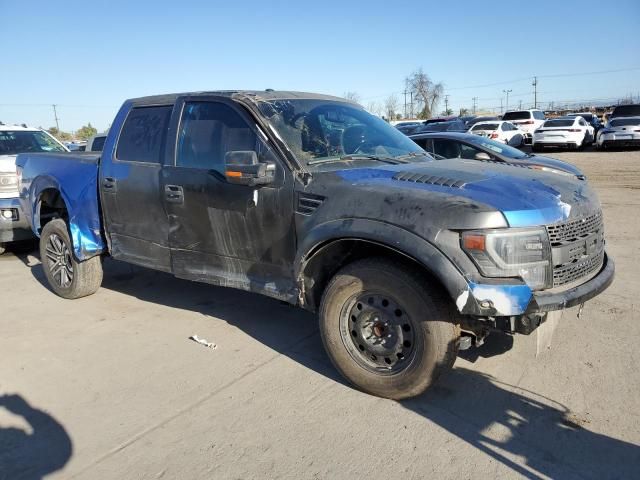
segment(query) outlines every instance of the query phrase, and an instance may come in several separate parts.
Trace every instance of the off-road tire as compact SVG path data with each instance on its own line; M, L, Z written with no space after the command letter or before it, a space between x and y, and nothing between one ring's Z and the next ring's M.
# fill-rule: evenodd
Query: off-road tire
M66 299L75 299L90 295L96 292L101 284L103 276L102 263L99 255L83 261L78 261L73 253L73 248L65 221L58 218L50 221L43 228L40 239L40 256L44 272L50 287L56 294ZM56 242L60 241L64 244L68 264L72 267L71 278L67 285L62 285L60 281L53 277L57 277L56 270L60 265L56 265L52 259L55 256L52 251L50 241L54 235Z
M326 350L334 366L344 377L358 388L370 394L392 399L403 399L421 394L441 376L453 367L459 347L459 316L453 304L441 287L410 265L402 265L384 258L373 258L356 261L342 268L330 281L324 292L319 311L321 336ZM412 318L415 351L400 371L390 374L372 370L361 365L349 348L345 332L341 333L341 318L350 304L361 295L368 296L370 292L376 292L383 296L387 296L404 310L408 318Z

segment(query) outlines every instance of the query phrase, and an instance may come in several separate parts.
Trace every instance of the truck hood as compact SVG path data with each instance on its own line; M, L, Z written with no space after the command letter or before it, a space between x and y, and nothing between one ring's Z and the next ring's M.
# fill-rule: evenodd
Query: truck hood
M451 205L464 205L465 217L472 218L474 213L501 212L510 227L523 227L554 224L572 218L579 218L600 210L600 203L595 193L587 182L572 176L536 170L526 165L487 162L459 159L445 160L333 171L352 188L361 187L371 190L368 202L375 205L374 196L382 195L387 203L399 194L404 205L409 200L419 206L426 205L432 212L431 216L441 216L448 210L448 223L459 225L459 214Z
M16 166L15 162L17 155L0 155L0 173L16 173Z

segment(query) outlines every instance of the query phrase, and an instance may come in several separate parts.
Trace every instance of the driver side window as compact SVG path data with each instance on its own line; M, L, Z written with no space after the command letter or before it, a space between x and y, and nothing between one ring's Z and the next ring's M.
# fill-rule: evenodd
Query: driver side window
M224 173L225 169L225 154L230 151L258 151L257 138L253 130L235 110L226 104L215 102L190 102L185 105L182 116L178 138L176 166L213 170Z

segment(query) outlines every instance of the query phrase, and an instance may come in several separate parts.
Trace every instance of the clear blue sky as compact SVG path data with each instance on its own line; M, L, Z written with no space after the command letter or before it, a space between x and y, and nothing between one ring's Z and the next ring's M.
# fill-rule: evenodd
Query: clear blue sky
M443 2L322 0L317 2L239 1L69 1L61 2L0 0L0 40L3 47L0 63L0 121L26 123L46 127L55 124L50 104L57 103L61 129L74 130L89 121L101 130L107 127L123 99L150 94L209 89L290 89L342 95L346 91L357 91L365 106L372 101L382 102L390 93L403 91L405 77L420 66L436 81L443 81L452 107L471 106L471 98L477 95L479 107L499 106L503 89L511 89L510 105L532 102L531 76L539 75L539 98L545 106L550 101L614 98L630 94L640 95L640 0L594 1L447 1ZM561 77L542 76L634 68L623 72ZM487 87L461 88L498 83Z

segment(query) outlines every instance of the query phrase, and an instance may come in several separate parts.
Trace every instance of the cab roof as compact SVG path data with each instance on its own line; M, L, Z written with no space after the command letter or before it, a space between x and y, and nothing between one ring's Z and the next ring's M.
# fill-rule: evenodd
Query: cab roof
M5 123L0 122L0 131L41 131L41 128L29 127L25 124L19 125L3 124Z
M257 103L281 100L306 99L313 100L318 100L337 101L347 103L354 103L343 98L333 96L307 92L287 91L278 91L269 89L267 90L229 90L207 91L189 92L168 94L142 97L127 100L136 106L170 104L174 104L178 97L187 96L219 96L231 98L245 98Z

